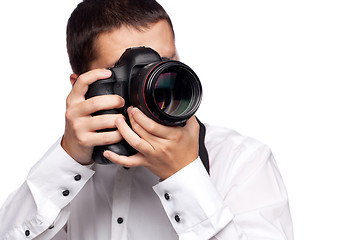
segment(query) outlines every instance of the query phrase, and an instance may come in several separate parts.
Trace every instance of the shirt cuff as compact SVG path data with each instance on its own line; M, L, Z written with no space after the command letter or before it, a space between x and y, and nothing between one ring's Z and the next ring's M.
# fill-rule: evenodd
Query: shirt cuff
M165 211L169 218L171 223L181 239L208 239L220 231L233 219L233 215L224 203L223 199L217 191L211 181L209 176L200 159L199 158L167 179L152 187L161 201Z
M71 202L73 198L77 195L86 183L93 175L94 171L88 167L80 164L70 157L63 149L60 144L61 139L59 139L48 151L42 158L31 170L27 178L27 182L38 210L37 217L39 222L45 221L51 224L55 219L61 210Z

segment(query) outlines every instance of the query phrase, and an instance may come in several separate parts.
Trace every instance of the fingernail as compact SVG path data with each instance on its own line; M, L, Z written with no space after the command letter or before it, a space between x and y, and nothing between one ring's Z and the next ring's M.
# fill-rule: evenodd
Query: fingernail
M125 101L121 96L120 98L121 102L120 100L120 105L123 106L125 105Z
M134 114L136 110L135 108L131 107L131 113Z
M109 158L110 156L109 152L104 152L103 154L105 158Z
M106 75L111 75L112 73L110 70L106 69L104 69L105 76Z

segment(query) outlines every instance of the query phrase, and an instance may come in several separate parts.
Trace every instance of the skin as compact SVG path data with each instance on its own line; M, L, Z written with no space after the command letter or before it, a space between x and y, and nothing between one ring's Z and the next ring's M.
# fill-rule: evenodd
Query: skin
M139 30L129 27L123 26L108 33L101 34L94 45L97 52L97 58L90 64L91 70L79 76L75 74L70 75L71 84L75 84L67 98L67 108L65 116L66 120L65 130L61 145L68 154L79 163L85 165L93 162L91 157L94 146L112 144L124 139L139 152L131 157L120 156L110 151L105 151L104 156L116 164L128 167L144 166L161 179L164 180L192 162L198 157L198 144L199 126L194 116L190 118L184 127L177 126L173 127L165 126L157 123L145 115L137 107L129 107L128 112L132 128L129 127L121 114L110 114L91 117L91 113L101 110L124 107L124 99L116 95L107 95L94 97L86 100L84 96L88 89L89 85L97 80L111 77L111 72L105 68L113 66L126 49L132 47L144 46L151 47L163 57L177 59L174 36L170 27L166 21L162 20L147 28ZM116 127L119 131L107 132L95 132L97 130Z

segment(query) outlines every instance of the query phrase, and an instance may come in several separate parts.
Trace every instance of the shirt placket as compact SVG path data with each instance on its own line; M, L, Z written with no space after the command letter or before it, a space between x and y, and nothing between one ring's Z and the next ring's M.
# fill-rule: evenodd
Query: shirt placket
M112 208L112 217L111 240L127 240L127 232L129 208L131 195L131 186L133 175L135 169L131 169L119 167L116 177L114 187L113 199Z

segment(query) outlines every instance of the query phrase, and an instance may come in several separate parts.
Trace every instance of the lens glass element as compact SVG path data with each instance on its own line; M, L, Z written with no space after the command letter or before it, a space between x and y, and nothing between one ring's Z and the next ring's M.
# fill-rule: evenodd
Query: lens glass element
M190 109L191 111L192 90L190 82L188 78L188 73L181 71L170 71L166 72L162 72L158 77L155 84L154 92L154 96L156 103L160 110L169 115L176 117L187 115Z

